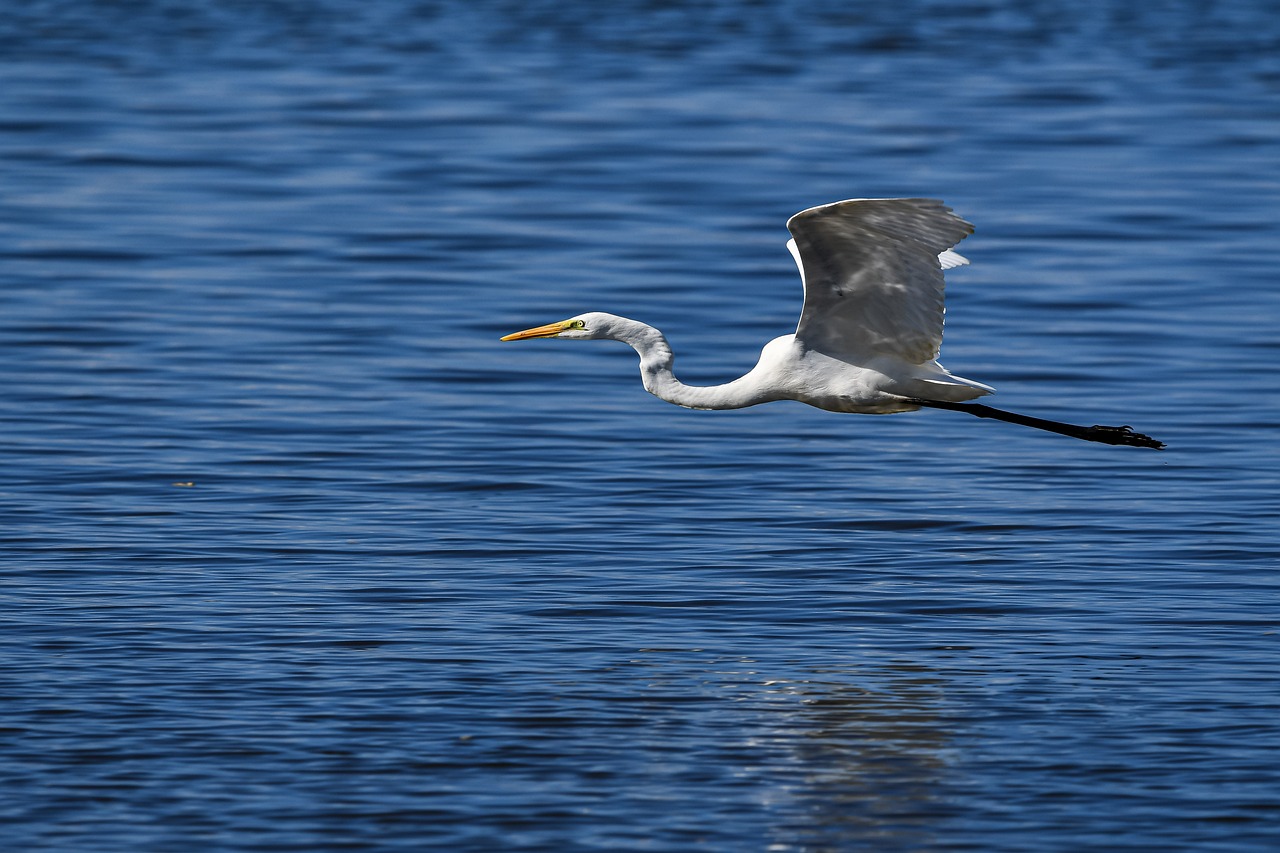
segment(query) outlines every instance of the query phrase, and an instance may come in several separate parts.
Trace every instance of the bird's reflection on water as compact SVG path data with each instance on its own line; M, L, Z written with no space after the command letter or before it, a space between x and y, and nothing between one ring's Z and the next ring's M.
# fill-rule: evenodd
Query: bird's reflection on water
M757 802L767 816L769 851L845 849L864 843L870 849L922 849L935 843L938 824L953 812L946 792L953 787L948 755L951 745L943 708L943 679L926 668L906 662L875 667L785 667L746 658L707 661L704 677L717 703L721 745L716 760L736 765L735 775L755 786ZM691 676L688 670L672 672L672 650L630 662L654 669L645 689L664 690ZM786 668L786 677L771 677L771 672Z
M798 781L777 793L788 802L775 804L788 817L777 826L771 849L847 849L848 844L860 841L894 849L930 847L938 820L946 813L948 735L939 711L942 694L940 679L921 667L902 664L873 673L856 670L827 670L802 680L765 683L760 709L777 713L777 730L762 737L763 744L796 765Z

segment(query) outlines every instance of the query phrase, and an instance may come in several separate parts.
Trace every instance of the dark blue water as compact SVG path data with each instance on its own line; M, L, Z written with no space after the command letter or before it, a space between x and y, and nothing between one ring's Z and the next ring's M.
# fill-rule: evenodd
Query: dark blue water
M1272 3L1054 3L157 3L28 2L0 19L0 593L0 838L10 850L1270 850L1280 843L1280 387L1275 370L1280 312L1280 30ZM644 393L630 351L618 344L497 343L500 334L597 309L639 318L668 332L686 382L724 382L749 368L764 340L793 329L801 298L782 223L796 210L843 197L940 196L978 226L950 280L946 366L999 389L996 406L1082 423L1128 423L1169 443L1166 452L1100 446L942 411L887 417L838 416L787 402L733 413L681 411Z

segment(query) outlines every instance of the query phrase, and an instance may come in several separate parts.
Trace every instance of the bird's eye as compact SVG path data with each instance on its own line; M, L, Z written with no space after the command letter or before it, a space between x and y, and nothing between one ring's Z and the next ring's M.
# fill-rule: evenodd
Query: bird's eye
M570 324L570 328L579 330L585 328L585 322L582 320L573 320Z

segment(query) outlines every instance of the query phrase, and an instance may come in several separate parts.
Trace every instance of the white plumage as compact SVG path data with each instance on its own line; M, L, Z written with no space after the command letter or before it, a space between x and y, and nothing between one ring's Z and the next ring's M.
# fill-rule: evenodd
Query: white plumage
M922 406L958 410L1103 443L1163 448L1161 443L1124 427L1083 427L1015 414L966 402L993 392L989 386L950 374L936 361L942 341L944 306L944 271L969 262L953 250L974 228L938 200L913 198L842 201L803 210L786 223L793 237L787 245L798 265L804 286L804 303L796 333L770 340L753 370L737 380L718 386L690 386L678 381L673 372L674 357L666 338L652 326L611 314L593 312L502 337L502 341L534 338L607 339L624 342L637 350L644 387L663 400L693 409L734 409L787 398L835 412L882 414L917 410Z

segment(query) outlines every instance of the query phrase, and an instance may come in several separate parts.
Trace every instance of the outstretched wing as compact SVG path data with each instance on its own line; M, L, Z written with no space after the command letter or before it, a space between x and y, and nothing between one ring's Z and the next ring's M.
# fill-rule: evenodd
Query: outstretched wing
M974 231L972 226L936 199L876 199L843 201L812 208L792 216L787 225L794 239L787 243L800 268L806 294L796 336L807 347L850 361L889 354L917 364L937 358L942 338L944 307L944 270L968 262L950 249Z

